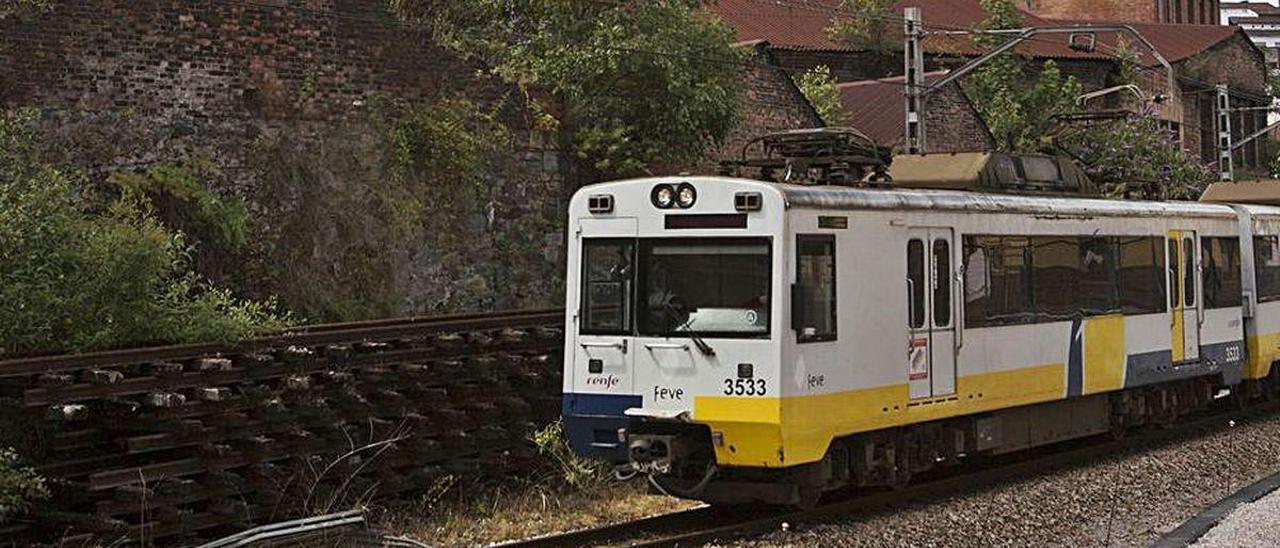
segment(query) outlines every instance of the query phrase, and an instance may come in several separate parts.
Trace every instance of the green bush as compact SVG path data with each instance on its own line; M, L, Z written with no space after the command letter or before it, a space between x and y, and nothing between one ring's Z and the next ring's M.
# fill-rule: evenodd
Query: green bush
M20 112L0 115L0 318L0 355L63 351L80 351L136 344L238 339L285 326L289 318L276 314L273 303L244 302L210 285L190 269L191 250L182 233L164 227L153 215L145 197L129 192L100 204L91 198L77 176L41 162L33 150L37 138L34 113Z
M562 421L558 420L529 435L530 439L535 445L542 456L547 457L556 474L572 489L585 490L599 486L610 478L608 465L602 461L580 457L570 447L564 431Z
M0 447L0 523L4 522L7 518L26 509L32 501L49 497L49 492L44 480L30 467L20 466L17 453L9 448Z

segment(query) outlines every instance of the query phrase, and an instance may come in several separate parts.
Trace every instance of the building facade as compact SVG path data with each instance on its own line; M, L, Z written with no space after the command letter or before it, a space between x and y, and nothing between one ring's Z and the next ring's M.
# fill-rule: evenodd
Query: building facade
M1027 12L1050 19L1066 19L1100 21L1160 23L1173 24L1219 24L1219 0L1024 0L1020 6Z
M1224 0L1221 7L1220 16L1222 24L1239 26L1264 53L1269 66L1274 69L1280 68L1280 0Z
M1218 84L1226 84L1233 108L1267 106L1266 64L1262 53L1240 29L1220 25L1176 23L1159 22L1164 4L1152 3L1152 15L1127 15L1127 22L1170 66L1170 72L1133 36L1102 32L1088 34L1092 48L1073 47L1066 35L1044 34L1015 48L1027 60L1029 75L1050 60L1064 73L1078 78L1085 92L1111 89L1121 81L1122 65L1134 69L1142 95L1141 105L1130 94L1117 92L1086 103L1084 110L1146 109L1167 122L1182 146L1206 164L1216 163L1217 115L1214 107ZM888 51L871 51L836 42L827 30L841 17L840 0L812 0L806 4L810 9L740 0L721 0L711 8L737 31L740 40L768 40L776 58L795 73L820 65L828 66L846 91L845 83L892 78L902 75L901 49L890 44ZM906 5L920 8L925 29L977 28L988 16L976 0L903 0L894 5L900 14ZM932 35L924 38L925 68L930 71L953 69L986 51L967 36ZM1076 19L1048 19L1037 14L1034 6L1021 14L1026 27L1078 26L1102 19L1103 13L1080 14ZM1265 113L1256 109L1233 112L1231 130L1237 140L1265 126ZM1263 167L1263 143L1259 140L1236 151L1235 167L1245 172ZM875 112L854 112L853 125L866 124L880 128L888 126L878 121L905 116L903 106L886 107ZM934 135L939 125L929 127L929 149L961 150L977 141L945 143ZM962 110L942 113L954 121L972 120L980 125L981 119L964 116ZM1169 2L1170 9L1188 13L1185 2ZM1103 2L1098 5L1121 5L1121 2ZM951 109L961 104L948 100ZM1202 7L1195 6L1197 21ZM885 33L900 32L895 26ZM980 132L961 132L972 137Z

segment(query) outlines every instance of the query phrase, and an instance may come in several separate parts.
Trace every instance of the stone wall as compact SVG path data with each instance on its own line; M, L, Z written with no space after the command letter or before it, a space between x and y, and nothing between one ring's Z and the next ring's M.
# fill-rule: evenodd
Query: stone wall
M314 320L480 309L550 306L561 300L563 187L556 148L526 130L521 110L503 102L510 89L478 78L475 70L431 43L428 31L397 22L379 0L247 0L200 2L173 0L59 0L45 13L26 20L0 19L0 107L33 107L43 111L53 157L88 172L90 183L101 184L111 171L136 169L195 156L211 161L217 172L204 182L215 190L244 198L253 214L253 242L248 250L199 253L200 270L250 296L276 295ZM396 123L380 105L397 104L410 109L460 95L482 108L494 109L514 131L485 164L486 190L469 202L450 205L457 215L447 226L427 222L399 229L387 221L395 197L370 198L388 189L394 165L390 141Z
M564 210L574 177L553 136L534 131L515 91L488 78L432 42L429 30L396 20L381 0L58 0L37 17L0 21L0 108L36 108L42 111L50 160L82 169L99 189L113 172L196 158L214 166L202 182L220 193L243 198L252 215L252 242L247 249L227 250L204 245L195 256L199 271L249 297L279 296L285 305L313 321L478 310L553 306L562 301ZM511 130L484 139L492 148L482 162L483 184L477 188L463 184L455 173L403 175L396 151L405 117L461 98ZM712 170L716 159L737 155L742 144L759 133L822 125L814 111L768 52L758 48L745 73L746 94L741 126L699 166L650 166L653 173ZM421 218L405 221L406 202L424 202Z

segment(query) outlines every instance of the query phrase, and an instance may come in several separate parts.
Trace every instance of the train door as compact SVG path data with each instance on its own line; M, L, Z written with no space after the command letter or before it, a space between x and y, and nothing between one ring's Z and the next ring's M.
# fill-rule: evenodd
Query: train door
M907 361L911 399L951 395L955 392L956 352L954 280L953 242L952 231L948 228L913 228L909 230L906 249L907 259L908 325L909 331Z
M1167 240L1168 290L1170 316L1172 363L1199 360L1199 341L1200 315L1198 303L1199 299L1198 250L1195 231L1169 231Z
M635 218L583 219L580 226L582 265L577 344L572 357L574 376L571 387L578 393L631 394L633 386L633 317L635 256L637 225Z

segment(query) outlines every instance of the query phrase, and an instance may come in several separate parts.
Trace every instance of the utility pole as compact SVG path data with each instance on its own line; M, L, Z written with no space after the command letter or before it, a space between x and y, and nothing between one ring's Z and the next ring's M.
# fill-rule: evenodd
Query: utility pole
M1170 99L1177 97L1173 67L1154 45L1133 27L1121 24L1092 24L1034 27L1015 29L924 31L920 7L904 7L904 42L905 100L904 143L908 153L923 153L926 149L925 109L928 96L990 61L999 55L1014 48L1019 44L1038 35L1047 34L1065 34L1069 35L1104 32L1129 34L1134 37L1165 70ZM924 82L923 54L920 42L926 36L968 36L977 35L1008 36L1007 40L998 46L950 71L944 76L928 84Z
M1230 102L1227 84L1217 84L1217 91L1216 107L1217 115L1217 134L1219 154L1218 164L1221 181L1233 181L1233 168L1231 128L1230 118L1231 114Z
M905 102L905 143L908 154L924 154L926 147L926 135L923 103L924 97L924 86L923 75L924 71L923 56L920 45L922 35L921 14L919 7L905 7L904 12L904 28L905 42L904 46Z

